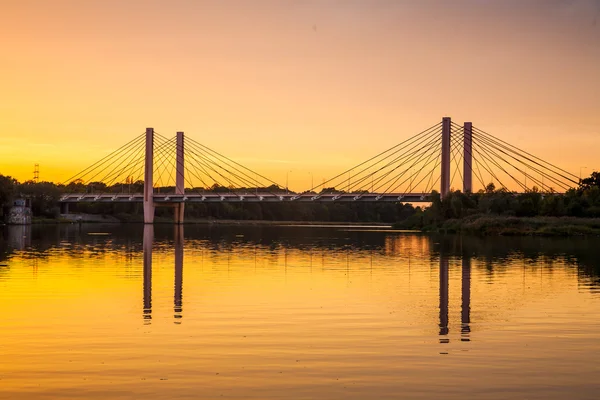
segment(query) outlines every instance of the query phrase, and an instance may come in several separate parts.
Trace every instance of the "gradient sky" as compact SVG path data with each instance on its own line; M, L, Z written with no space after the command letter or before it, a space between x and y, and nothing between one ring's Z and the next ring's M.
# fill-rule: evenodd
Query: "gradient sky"
M578 174L600 168L600 0L577 0L341 1L276 1L0 0L0 173L31 180L34 163L39 163L42 180L62 181L151 127L170 138L177 130L282 183L288 171L291 189L308 188L311 172L316 182L346 169L451 115L455 122L472 121L474 125Z

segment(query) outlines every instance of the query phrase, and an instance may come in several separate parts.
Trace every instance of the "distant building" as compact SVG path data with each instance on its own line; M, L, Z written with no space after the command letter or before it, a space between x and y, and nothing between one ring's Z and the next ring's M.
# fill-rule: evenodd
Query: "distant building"
M18 199L13 202L13 204L4 214L6 224L13 225L26 225L31 224L32 220L31 205L29 199Z

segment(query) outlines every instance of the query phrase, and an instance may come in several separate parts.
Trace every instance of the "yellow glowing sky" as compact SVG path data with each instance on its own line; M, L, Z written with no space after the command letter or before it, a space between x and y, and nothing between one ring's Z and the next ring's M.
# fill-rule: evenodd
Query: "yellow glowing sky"
M599 0L413 1L270 1L0 0L0 173L30 180L34 163L40 163L41 179L62 181L152 126L166 137L178 130L281 183L288 172L290 188L306 188L312 172L316 183L350 167L450 115L457 124L469 120L481 128L578 174L600 169L597 152L600 147L600 4Z

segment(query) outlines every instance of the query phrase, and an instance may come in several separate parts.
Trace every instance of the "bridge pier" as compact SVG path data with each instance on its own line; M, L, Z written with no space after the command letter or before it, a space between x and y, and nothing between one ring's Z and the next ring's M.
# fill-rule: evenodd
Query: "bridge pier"
M63 214L68 214L69 212L69 203L65 202L61 202L63 203L60 203L60 213Z
M472 193L472 122L465 122L463 127L464 141L463 169L463 193Z
M184 168L184 132L177 132L176 141L176 184L175 193L178 195L185 195ZM174 220L175 224L182 224L184 221L184 209L185 203L181 202L175 204L174 209Z
M449 194L450 190L450 165L451 157L450 153L451 149L450 147L451 143L451 117L444 117L442 120L442 141L441 164L441 188L440 192L441 198L445 198Z
M144 223L148 224L152 224L154 220L154 208L155 210L153 194L153 154L154 132L153 128L146 128L145 156L144 190L144 198L143 202L144 216Z

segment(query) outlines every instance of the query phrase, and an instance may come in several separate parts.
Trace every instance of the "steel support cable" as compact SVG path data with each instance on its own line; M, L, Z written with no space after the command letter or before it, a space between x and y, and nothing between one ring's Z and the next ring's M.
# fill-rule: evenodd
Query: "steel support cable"
M357 180L355 180L352 186L352 190L356 191L355 187L364 182L364 185L359 188L359 190L369 185L368 178L371 177L371 188L373 189L374 185L379 183L398 168L402 160L406 161L406 158L413 156L418 153L421 149L438 140L442 140L437 135L425 137L417 143L414 144L410 149L406 149L403 153L379 168ZM396 167L391 169L375 179L374 178L375 175L392 165L396 165ZM363 172L360 172L349 178L350 182L352 177L356 177ZM419 149L415 150L416 146L421 146Z
M429 190L431 181L433 174L441 164L441 154L442 150L440 145L440 148L438 152L437 158L436 158L438 161L431 170L429 174L429 177L426 185L425 186L425 193L430 193L432 189L433 191L433 185Z
M175 137L168 138L155 131L155 142L158 142L158 146L154 146L153 155L157 160L153 160L153 182L152 187L157 188L160 192L160 188L169 187L164 184L162 176L166 169L168 171L169 164L169 160L172 156L172 151L168 151L175 142ZM167 162L167 166L163 169L165 162ZM154 179L155 175L158 179Z
M416 145L421 147L416 149L414 146L404 152L402 156L397 157L393 160L389 162L378 170L374 172L374 174L381 171L386 168L392 165L395 165L395 167L384 173L372 182L372 187L376 184L379 185L383 181L391 174L404 165L412 160L418 155L426 148L430 149L432 146L436 146L442 140L441 136L436 135L429 137L429 140L421 141ZM383 186L391 180L387 180L382 186Z
M198 155L204 159L205 165L212 169L216 173L228 182L231 187L241 189L247 188L248 182L241 178L237 175L232 173L221 165L215 160L202 154ZM219 170L219 169L223 170L226 175L223 175ZM210 166L211 163L216 169Z
M403 148L391 154L351 176L350 179L358 176L368 169L369 169L398 152L404 150L401 154L397 156L386 164L374 171L366 175L362 178L358 180L355 180L353 187L365 181L370 177L372 177L379 172L390 166L398 163L402 160L414 154L416 152L411 153L409 152L427 142L425 146L430 143L436 140L440 132L434 132L422 136L418 141L414 141ZM387 174L391 173L395 169L391 169ZM420 151L421 148L415 151ZM381 179L377 178L379 182ZM407 149L408 146L412 146Z
M396 156L393 160L389 161L384 165L376 170L368 174L359 181L360 182L391 165L393 165L398 161L410 155L410 151L413 150L424 143L439 135L441 131L439 130L430 132L412 140L404 146L390 154L366 167L352 175L351 174L351 179L361 175L363 173L381 163L385 160L393 156L402 151L401 154ZM351 172L355 171L352 168Z
M115 165L113 169L100 179L96 182L102 182L105 186L105 190L101 193L107 193L107 192L113 184L115 179L119 177L119 173L124 169L128 167L132 161L140 152L134 150L131 154L127 153L126 157L119 163ZM124 163L125 166L121 168Z
M423 180L428 174L425 174L423 178L416 184L418 185L413 186L414 182L418 177L424 168L430 164L431 162L431 157L437 152L433 151L429 155L427 159L421 167L421 168L414 177L409 183L409 191L414 190ZM437 154L441 154L441 147L440 145L440 149L437 153Z
M183 169L183 174L184 182L187 182L191 190L195 190L198 192L197 188L194 185L192 181L188 178L189 174L192 174L192 176L195 176L192 171L188 169L184 162ZM200 177L200 182L201 180L202 184L206 185L204 181ZM184 195L185 193L185 183L184 185ZM204 195L204 192L200 193Z
M103 182L111 177L112 177L111 181L106 185L108 186L112 185L116 179L120 177L124 170L125 171L132 163L135 165L139 162L139 156L136 158L134 163L133 161L133 157L129 159L130 160L126 162L124 167L120 170L116 172L116 167L108 174L104 177L103 177L101 181ZM137 154L141 156L143 160L144 158L145 146L142 146L142 148L138 150ZM123 163L118 164L122 166Z
M427 154L438 145L438 141L441 142L441 136L428 145L430 146L426 150L420 151L427 145L415 152L413 156L407 160L405 160L405 164L417 157L416 161L412 164L393 177L389 179L376 188L378 190L382 187L387 185L390 181L394 180L383 193L388 193L391 187L400 179L412 168L421 160L423 156ZM392 171L393 171L405 165L403 164L398 164Z
M212 176L209 171L207 171L204 165L205 161L201 161L197 160L196 154L187 149L185 149L186 158L190 161L191 160L190 164L198 173L201 177L202 174L198 172L198 166L209 179L213 181L213 185L207 185L206 189L210 189L215 184L221 187L227 187ZM202 183L204 181L201 179Z
M419 180L417 184L413 186L414 182L425 168L429 166L431 163L436 161L436 158L431 159L432 156L437 153L438 157L441 153L441 147L436 153L435 149L429 155L427 159L418 171L414 174L410 176L401 183L398 187L404 184L408 179L412 178L410 182L408 187L409 191L405 191L402 193L403 195L408 194L418 186L429 174L425 173L423 177ZM432 170L430 173L434 172ZM436 167L434 164L434 168Z
M480 149L487 154L489 160L507 175L515 181L518 185L522 187L525 192L528 190L527 186L517 178L511 174L505 169L499 163L496 158L498 158L506 163L507 162L486 147L478 143ZM510 166L514 168L512 165L507 163ZM519 171L518 167L516 171Z
M360 175L365 171L374 167L390 157L396 155L396 157L379 168L363 177L359 183L365 181L370 177L372 177L379 172L412 154L410 152L423 143L440 134L439 131L431 131L431 129L423 132L408 139L401 143L403 146L379 160L366 167L355 175ZM367 163L380 156L382 153L381 154L370 159L345 172L351 171ZM315 186L315 188L327 184L331 184L337 177L334 177L320 185ZM392 170L383 175L391 174ZM377 177L378 183L381 179L381 177ZM346 174L345 173L341 173L338 177ZM399 156L395 154L402 152Z
M220 165L217 160L216 160L200 148L191 146L193 147L188 146L188 150L190 151L198 157L203 160L203 165L209 168L228 182L230 186L235 186L239 185L237 181L234 185L234 181L228 177L225 176L218 171L219 170L214 168L210 165L216 166L214 167L221 169L231 176L241 182L241 186L247 186L248 182L236 175L231 173L230 171Z
M140 155L136 161L130 164L132 166L131 167L127 173L126 177L130 177L131 177L131 181L130 184L134 182L134 177L136 173L137 175L138 166L141 165L143 166L144 156L144 149L142 149L140 153ZM127 182L127 178L126 179Z
M495 152L495 151L482 141L483 144L479 143L479 146L488 150L488 154L491 153L497 158L501 160L519 172L524 174L526 178L528 175L535 184L541 185L543 191L545 185L533 175L529 175L524 171L517 167L513 165ZM553 181L562 189L568 188L568 186L561 182ZM549 176L545 176L552 181L554 180ZM531 168L529 165L525 164L527 167ZM527 189L526 185L523 186Z
M463 144L458 137L452 144L451 142L452 152L456 152L456 166L455 175L457 171L462 181L464 182L464 179L463 174L461 171L462 166L460 165L460 161L463 160L464 162L464 156L461 152L461 145ZM451 181L451 183L454 178L454 176Z
M134 182L140 181L141 180L143 181L145 170L145 154L141 161L140 163L138 160L139 165L132 176L135 176Z
M254 186L263 185L263 183L258 181L254 178L250 177L246 174L230 164L225 162L226 165L230 167L244 175L242 176L233 172L221 165L222 160L217 158L213 156L205 150L199 147L195 148L195 150L202 154L205 159L210 160L213 164L227 173L241 183L241 187L251 188Z
M502 140L497 137L490 134L475 127L473 127L474 133L478 133L486 136L491 140L498 142L512 149L512 151L519 152L524 154L537 160L550 166L555 169L560 171L578 180L576 181L566 177L564 178L575 182L573 183L578 183L579 178L575 175L559 167L536 156L509 143ZM563 176L555 171L553 171L555 174ZM532 159L528 159L529 161L534 162ZM546 169L551 169L549 168L545 166ZM537 163L535 163L539 165L544 166ZM528 157L522 156L524 158Z
M433 188L437 185L441 178L441 174L438 174L436 179L433 183L431 187L431 191L433 191ZM440 162L438 165L441 165L441 159Z
M164 185L162 180L163 168L164 164L171 157L171 152L168 151L174 143L173 139L168 140L164 141L154 148L153 155L156 158L153 161L153 179L154 181L154 174L159 176L155 181L157 184L155 186L153 182L153 187L157 187L157 186L160 181L160 185Z
M105 182L107 187L107 188L111 186L117 178L119 178L123 171L129 167L134 160L142 154L145 150L145 146L141 146L141 149L133 149L128 157L126 157L109 172L105 176L100 179L100 182ZM125 164L121 169L118 168Z
M488 136L478 134L477 136L479 139L487 141L488 145L492 146L498 150L525 165L529 168L535 170L541 174L546 174L546 176L551 176L549 173L553 174L567 181L572 183L577 184L577 182L567 176L564 175L523 155L492 139ZM522 161L515 157L515 155L531 162L549 172L544 172ZM500 149L506 149L509 153L507 153Z
M451 188L457 172L459 172L459 176L460 176L462 181L465 181L462 177L462 173L460 173L459 160L461 159L460 155L457 158L456 151L456 142L452 143L451 144L451 160L450 164L452 165L452 162L455 161L456 168L455 169L450 181L450 188ZM459 152L460 153L460 149Z
M430 143L428 149L422 152L416 152L412 153L410 157L406 159L403 163L397 165L392 169L376 179L372 184L374 192L377 192L387 185L393 181L392 185L393 185L408 172L413 166L417 164L423 156L428 154L431 149L437 146L437 141L442 141L439 138L436 142ZM406 168L401 168L411 162L414 164ZM389 192L389 188L383 192ZM396 173L393 176L392 173Z
M205 190L212 186L207 184L202 177L202 172L198 171L198 167L192 163L186 163L185 167L187 172L193 173L191 174L198 179L199 179L203 186L203 190ZM188 154L187 150L184 150L184 154L186 155L186 160L190 157L192 157ZM188 169L188 164L192 166L194 169L194 173L189 167ZM204 171L205 175L212 179L206 171ZM191 185L195 188L197 186ZM202 169L204 170L203 166Z
M442 123L440 122L429 128L417 134L412 136L407 139L388 149L351 168L327 180L322 183L311 188L311 191L319 187L323 187L338 178L345 175L355 169L395 149L414 139L419 137L424 134L426 134L432 130L440 127Z
M193 163L196 162L195 157L185 146L184 148L184 154L188 163L186 163L186 170L190 171L192 170L187 168L187 165L191 165L196 173L195 175L200 181L204 185L203 189L207 189L211 186L206 183L202 177L202 172L198 171L198 166ZM200 165L200 169L205 173L203 174L213 181L213 183L217 183L204 168L204 167ZM189 162L191 158L192 162Z
M175 143L176 139L172 138L162 143L159 147L155 149L155 153L159 159L153 173L157 173L159 176L157 181L157 185L152 187L167 187L162 180L162 176L165 171L168 171L171 179L173 175L170 170L171 165L170 160L174 157L172 153L168 151ZM163 169L165 162L167 162L167 166ZM159 181L161 186L157 186ZM171 183L168 180L167 183Z
M471 168L475 175L479 174L479 178L478 178L482 185L482 189L485 190L486 186L484 179L479 166L480 162L476 159L475 155L473 152L473 148L471 148L471 154L470 152L471 162ZM475 166L476 170L472 167Z
M403 160L403 163L399 163L391 170L382 176L378 178L377 183L380 186L377 186L377 190L386 185L393 180L392 186L403 176L417 163L418 163L423 156L429 154L430 151L435 148L440 144L442 140L441 136L439 136L434 138L426 144L412 153L409 158ZM413 161L413 164L408 167L401 170L398 173L382 183L383 179L387 178L391 173L403 167L412 161ZM389 188L383 192L385 193L388 192Z
M94 168L90 169L85 173L77 176L77 180L80 180L86 182L86 184L92 182L98 175L102 174L113 165L113 163L118 161L125 155L129 154L131 150L136 148L139 143L135 143L127 148L122 150L118 153L114 152L111 158L107 158L101 163L97 164ZM107 165L106 163L110 161Z
M116 159L112 163L107 165L88 178L88 182L94 182L94 178L103 173L113 165L113 164L118 162L117 166L113 168L113 170L122 164L124 160L126 160L130 152L136 150L136 146L140 144L138 143L134 146L130 146L127 150L121 151ZM88 172L90 173L93 172L96 168ZM99 180L96 182L100 182L103 180ZM85 176L88 174L84 175Z
M526 163L522 160L509 153L507 153L501 149L495 146L493 142L489 142L486 138L482 137L477 137L485 144L490 148L495 149L512 158L522 164L526 167L538 173L542 176L548 178L552 182L553 182L563 189L569 188L569 185L552 175L548 174L548 172L544 172L541 170ZM571 182L573 181L549 169L542 166L546 171L549 171L562 178ZM504 160L508 164L512 166L508 161ZM542 187L547 186L542 183ZM513 166L513 168L519 170L519 169ZM519 155L517 153L513 153Z
M201 162L195 158L192 159L199 164L207 167L213 171L213 172L222 177L225 181L229 183L229 187L223 185L215 179L209 174L212 180L216 183L221 187L224 187L231 192L237 195L237 194L233 189L234 186L232 181L228 178L220 173L219 171L214 169L210 164L215 162L206 159L192 150L188 150L194 155L202 160Z
M173 186L176 186L176 179L173 177L176 175L177 153L177 139L178 138L174 137L170 140L174 140L172 144L175 150L174 152L166 154L169 158L169 162L166 168L166 170L169 174L169 183L173 182ZM163 147L163 151L167 152L167 149Z
M145 151L145 148L141 148L139 153L139 157L137 158L135 162L131 163L131 167L128 172L127 175L131 177L132 181L133 181L134 172L138 166L138 164L144 165L143 164L145 160L145 154L144 156Z
M470 162L468 162L468 168L470 168L472 172L481 184L483 189L485 189L486 185L481 174L481 172L478 165L474 165L477 169L477 171L473 168L474 164L473 161L472 144L471 147L471 151L469 154L470 158ZM460 139L457 139L457 143L460 147ZM460 128L460 126L456 124L452 123L456 127ZM463 146L464 144L464 128L463 130ZM460 148L459 146L459 150L460 152ZM464 155L463 158L464 160Z
M208 157L215 159L219 162L223 163L232 169L238 172L241 176L232 172L225 168L221 167L229 173L236 176L246 184L251 187L253 186L257 187L265 187L269 186L257 179L256 176L261 176L270 183L275 184L279 188L281 187L275 182L267 178L265 178L261 175L250 169L216 152L205 146L196 142L191 144L197 149L195 150L200 151ZM252 176L236 167L237 164L242 168L255 176Z
M84 173L80 173L76 178L76 179L88 182L90 182L100 175L104 173L122 158L129 155L131 151L135 151L139 145L143 143L143 140L139 140L126 148L122 148L120 151L111 153L110 157L105 157L102 162L97 162L93 168L88 167L88 171Z
M130 172L130 176L132 176L132 182L136 182L140 180L144 177L145 170L144 172L146 158L145 160L145 154L144 154L141 160L136 161L136 165L133 166ZM166 142L164 141L159 143L157 147L153 142L153 156L156 150L160 150L162 145ZM155 138L164 140L164 137L156 132L155 133ZM145 149L145 147L141 152L145 153ZM153 159L153 165L155 164ZM154 175L154 169L153 172Z
M195 147L194 149L207 160L211 161L217 167L225 171L230 175L236 178L247 190L251 190L253 185L256 192L260 186L265 190L269 187L264 183L253 177L247 175L245 172L241 171L229 163L225 162L228 166L233 168L245 176L241 176L233 172L219 164L222 160L209 153L201 147ZM271 182L279 188L281 187L276 183L268 179L263 177L267 182ZM244 168L248 171L262 177L263 176L247 168L242 166ZM270 190L266 191L274 196L278 196L279 195ZM248 193L256 197L261 197L256 193Z
M474 153L472 148L471 159L472 157L472 165L476 167L476 171L475 168L472 169L476 175L476 177L478 173L479 179L478 177L479 180L482 184L482 190L485 190L487 186L481 172L480 165L483 167L482 163L477 158Z
M392 191L392 187L395 190L402 185L414 175L414 173L409 175L408 178L403 181L399 184L396 184L401 178L412 170L412 168L419 164L422 158L429 154L433 151L434 154L436 150L439 143L436 142L431 144L429 148L425 151L416 153L412 158L407 160L406 164L416 158L411 165L407 167L402 170L397 174L383 183L383 184L377 187L377 191L383 186L388 185L387 189L384 190L383 193L388 193ZM389 183L393 180L393 181L390 185ZM400 165L396 168L399 169ZM441 143L441 137L439 140Z
M414 181L414 178L419 175L422 170L423 169L433 162L435 162L435 158L431 160L431 155L435 154L437 149L437 147L433 148L433 152L430 152L430 156L428 158L429 161L421 167L422 168L409 176L403 181L399 184L394 187L394 191L403 185L412 178L413 178ZM411 167L406 171L410 171L412 169L412 165ZM418 162L420 160L417 160L417 164Z
M562 189L567 189L571 187L568 184L554 176L542 171L535 167L534 167L515 157L511 154L508 154L500 149L499 149L488 142L486 144L485 140L481 140L497 157L501 159L506 163L518 171L530 177L533 181L541 186L542 190L546 187L550 188L550 186L543 183L543 177L547 178L550 182L555 184ZM513 165L502 157L500 156L492 149L495 149L503 153L517 161L533 171L537 172L542 178L542 181L535 179L535 174L528 175L526 171L524 171ZM546 168L545 167L546 171L552 171ZM562 175L557 175L560 177Z
M198 179L203 186L199 187L190 180L190 184L192 189L196 191L198 193L204 194L206 190L210 187L204 180L201 175L198 171L197 167L193 166L194 168L194 172L190 167L189 169L186 164L186 175Z
M490 174L490 179L493 181L490 183L494 183L494 178L501 186L502 187L506 189L506 187L497 177L490 168L483 156L474 146L473 149L473 153L472 155L478 166L481 165L482 168L489 174ZM484 161L483 162L476 158L475 155L476 153L479 158ZM484 186L484 191L485 189L488 186Z
M101 159L97 161L93 164L81 171L64 182L63 185L72 181L83 174L89 173L89 169L96 166L97 164L102 163L107 161L122 150L127 147L131 145L136 146L138 140L145 137L145 133L139 136L138 136L116 150L110 153Z
M507 175L515 181L518 185L522 187L526 190L527 188L523 186L521 182L509 173L492 158L478 142L476 145L474 143L473 149L475 149L484 161L487 167L489 168L488 171L501 185L504 188L508 190L507 186L503 184L493 172L492 168L489 165L487 161L489 161L495 165Z
M111 175L107 176L102 179L103 182L107 181L106 185L107 189L113 186L113 184L117 184L121 182L115 182L123 173L127 169L134 165L134 166L138 163L140 158L144 159L143 158L143 154L144 150L143 148L133 154L131 158L126 162L124 167L118 171L114 172L112 179L108 180Z
M258 173L227 157L208 147L192 139L191 142L197 145L202 147L211 152L222 158L223 158L253 174L264 179L270 183L275 184L278 188L282 188L283 187L276 182Z
M190 164L194 169L194 171L191 170L191 168L188 168L188 164L187 162L184 166L186 172L186 176L189 174L198 179L203 186L202 188L203 190L207 189L210 185L207 184L202 177L202 175L198 170L198 169L195 165L191 164ZM192 183L190 183L192 188L196 189L197 191L197 186L196 186ZM188 152L184 150L184 154L186 155L186 160L188 157Z

